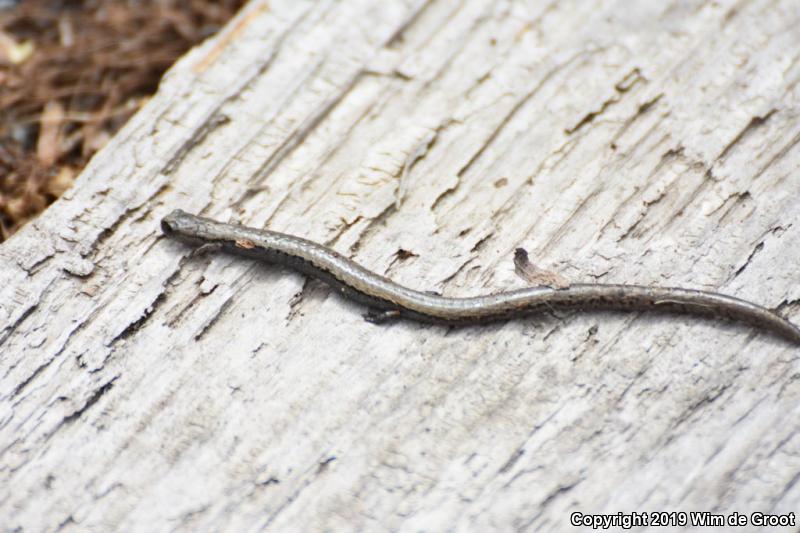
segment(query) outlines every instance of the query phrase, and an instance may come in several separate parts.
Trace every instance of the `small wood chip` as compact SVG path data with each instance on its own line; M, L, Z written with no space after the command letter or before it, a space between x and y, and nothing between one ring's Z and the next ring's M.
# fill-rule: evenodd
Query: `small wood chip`
M542 269L530 262L527 251L523 248L516 248L514 257L515 271L520 278L537 286L544 286L556 289L562 289L567 288L571 285L568 280L556 272Z

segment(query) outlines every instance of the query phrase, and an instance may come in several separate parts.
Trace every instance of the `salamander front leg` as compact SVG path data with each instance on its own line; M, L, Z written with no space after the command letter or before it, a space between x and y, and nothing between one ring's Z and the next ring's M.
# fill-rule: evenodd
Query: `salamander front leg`
M194 249L191 253L191 258L199 257L211 253L215 253L220 251L223 249L223 245L220 243L205 243Z

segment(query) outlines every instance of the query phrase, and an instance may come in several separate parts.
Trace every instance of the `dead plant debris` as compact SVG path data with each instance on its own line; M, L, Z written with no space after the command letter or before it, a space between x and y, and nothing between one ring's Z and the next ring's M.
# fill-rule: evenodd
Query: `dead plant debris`
M245 0L25 0L9 6L7 1L0 5L0 242L58 198L70 185L87 162L154 92L164 71L192 46L216 32L243 4Z

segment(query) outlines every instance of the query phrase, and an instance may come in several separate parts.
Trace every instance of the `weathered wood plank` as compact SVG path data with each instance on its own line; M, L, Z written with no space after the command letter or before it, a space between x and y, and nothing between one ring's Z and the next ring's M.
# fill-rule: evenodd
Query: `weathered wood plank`
M0 521L10 529L136 530L509 529L564 530L572 512L689 511L788 513L800 508L800 370L797 347L744 326L679 317L602 313L553 317L455 331L410 323L378 327L361 320L362 310L295 274L224 256L189 257L186 247L162 238L157 221L174 208L299 234L325 243L408 286L464 296L520 286L511 260L514 247L525 246L536 263L576 281L647 283L718 290L771 306L800 322L800 32L800 13L793 1L594 2L294 1L253 2L219 35L191 52L169 72L156 96L95 159L69 194L0 248Z

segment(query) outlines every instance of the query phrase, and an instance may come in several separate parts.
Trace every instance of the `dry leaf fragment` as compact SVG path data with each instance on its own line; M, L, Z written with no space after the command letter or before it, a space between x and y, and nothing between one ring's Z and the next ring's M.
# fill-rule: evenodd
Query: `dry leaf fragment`
M37 156L40 162L45 166L52 166L58 159L60 155L61 131L65 116L65 111L63 105L56 100L51 100L46 104L41 116L40 125L40 132L37 144Z
M36 48L32 41L25 41L21 43L17 41L10 35L0 30L0 60L13 64L20 64L30 58Z
M514 257L515 273L524 280L537 286L544 286L556 289L563 289L568 288L570 284L568 280L556 272L542 269L530 262L527 251L523 248L516 248Z

